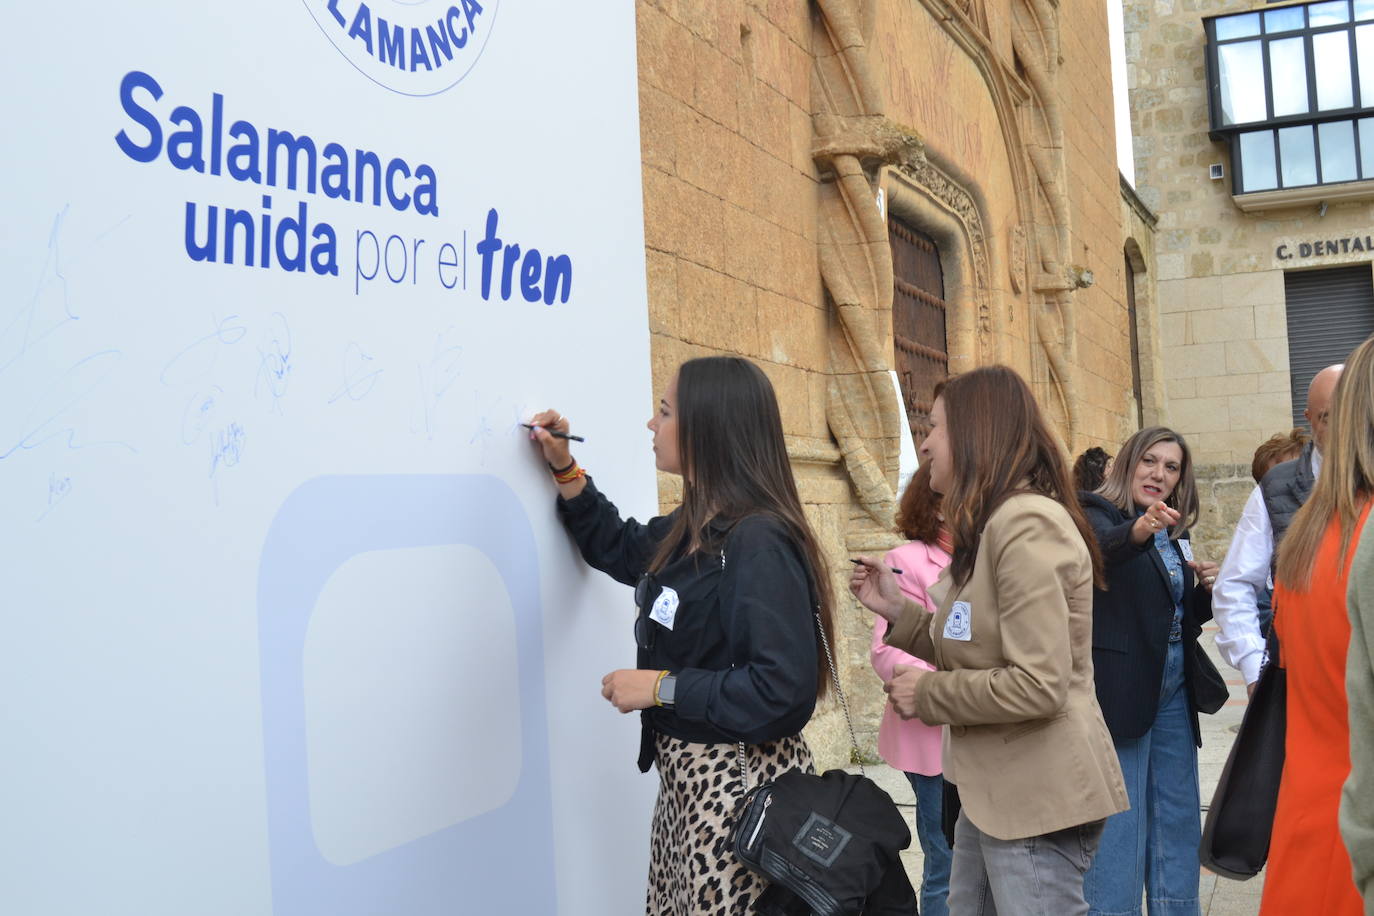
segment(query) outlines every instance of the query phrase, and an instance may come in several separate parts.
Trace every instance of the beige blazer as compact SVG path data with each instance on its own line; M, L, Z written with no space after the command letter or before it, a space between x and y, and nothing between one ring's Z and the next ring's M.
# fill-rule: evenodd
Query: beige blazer
M919 679L915 700L917 714L926 724L949 724L944 760L945 777L957 785L965 814L985 834L1005 840L1036 836L1111 816L1130 807L1118 760L1096 699L1091 649L1093 584L1090 554L1070 516L1059 503L1038 494L1018 494L1005 501L987 520L970 580L961 588L954 587L947 568L929 590L935 614L908 599L901 617L889 630L886 642L933 663L937 670Z

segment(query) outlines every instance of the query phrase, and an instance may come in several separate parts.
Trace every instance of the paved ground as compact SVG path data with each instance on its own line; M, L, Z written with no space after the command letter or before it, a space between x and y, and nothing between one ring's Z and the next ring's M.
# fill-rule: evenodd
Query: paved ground
M1245 690L1238 673L1221 662L1214 649L1215 625L1209 625L1204 632L1203 642L1230 686L1232 698L1216 715L1202 717L1203 744L1199 759L1201 795L1204 813L1215 789L1245 708ZM1204 916L1253 916L1258 913L1263 884L1263 874L1243 883L1218 877L1202 869L1201 892L1201 910ZM912 811L913 795L903 774L885 765L867 768L870 775L908 812ZM919 887L922 858L913 836L913 848L903 855L914 886Z

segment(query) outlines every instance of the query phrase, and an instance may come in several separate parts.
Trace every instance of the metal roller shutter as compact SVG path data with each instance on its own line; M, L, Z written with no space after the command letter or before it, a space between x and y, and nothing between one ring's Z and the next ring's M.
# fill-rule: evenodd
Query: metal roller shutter
M1366 263L1350 267L1285 273L1285 284L1293 422L1295 426L1307 427L1303 414L1308 387L1314 375L1328 365L1343 362L1354 348L1374 333L1374 282L1371 278L1371 265Z

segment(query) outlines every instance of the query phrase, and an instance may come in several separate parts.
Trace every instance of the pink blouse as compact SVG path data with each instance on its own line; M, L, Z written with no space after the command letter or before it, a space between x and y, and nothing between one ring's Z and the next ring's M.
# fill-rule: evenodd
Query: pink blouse
M883 760L895 768L928 776L939 775L942 771L942 727L925 724L916 719L902 720L890 704L886 704L879 730L878 751ZM908 597L934 611L926 590L950 562L950 556L937 546L918 541L913 541L889 551L885 558L887 565L903 570L897 578L902 590ZM935 670L933 665L883 643L888 627L887 620L875 615L871 660L873 668L884 682L892 679L894 666L900 664Z

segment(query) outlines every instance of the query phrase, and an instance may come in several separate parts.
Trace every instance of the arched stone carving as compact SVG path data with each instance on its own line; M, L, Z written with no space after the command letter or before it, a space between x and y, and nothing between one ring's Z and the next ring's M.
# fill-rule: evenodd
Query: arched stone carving
M1080 425L1074 368L1076 356L1070 256L1069 215L1060 105L1058 100L1059 44L1058 5L1050 0L1012 0L1014 61L1004 61L991 44L985 20L971 15L962 0L920 0L945 31L959 44L982 74L997 115L1009 159L1019 219L1009 242L1013 290L1020 293L1022 283L1029 283L1031 319L1037 346L1033 382L1044 404L1059 421L1068 443L1073 444Z
M819 256L822 279L836 316L829 342L830 371L827 394L827 420L840 450L844 466L871 527L889 532L894 514L898 447L902 412L889 378L891 329L892 263L885 221L876 204L872 170L884 164L917 163L924 160L919 139L882 117L882 102L870 73L867 48L862 32L861 4L850 0L817 0L812 89L813 125L813 157L824 179L820 191Z

